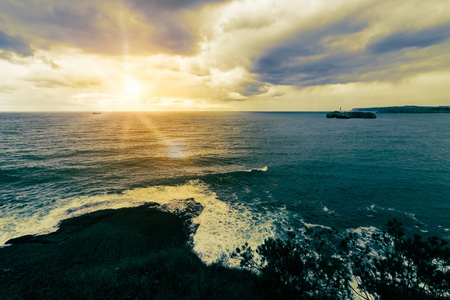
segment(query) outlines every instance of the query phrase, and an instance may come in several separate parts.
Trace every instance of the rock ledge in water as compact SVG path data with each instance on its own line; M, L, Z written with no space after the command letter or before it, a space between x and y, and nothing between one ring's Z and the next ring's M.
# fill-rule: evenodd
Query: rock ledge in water
M327 113L326 117L329 118L345 119L356 118L369 118L374 119L372 118L377 118L376 114L373 112L353 111L346 112L340 111L335 111L333 112Z

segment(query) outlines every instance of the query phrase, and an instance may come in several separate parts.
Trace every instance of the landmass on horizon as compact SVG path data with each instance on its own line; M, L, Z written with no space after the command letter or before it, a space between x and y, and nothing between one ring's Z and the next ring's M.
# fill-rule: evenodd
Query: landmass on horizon
M450 113L450 106L414 106L410 105L408 106L396 106L382 107L360 108L354 108L350 111L336 111L327 113L326 117L329 118L347 119L352 118L376 118L376 113Z
M407 106L396 106L382 107L360 108L353 108L351 112L365 112L388 113L450 113L450 106L417 106L409 105Z

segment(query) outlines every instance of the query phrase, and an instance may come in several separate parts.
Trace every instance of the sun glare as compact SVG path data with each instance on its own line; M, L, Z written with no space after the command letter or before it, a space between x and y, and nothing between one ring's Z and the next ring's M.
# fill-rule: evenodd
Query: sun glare
M123 85L123 89L124 93L131 96L135 96L139 95L142 89L142 85L140 81L132 77L127 76L124 78Z

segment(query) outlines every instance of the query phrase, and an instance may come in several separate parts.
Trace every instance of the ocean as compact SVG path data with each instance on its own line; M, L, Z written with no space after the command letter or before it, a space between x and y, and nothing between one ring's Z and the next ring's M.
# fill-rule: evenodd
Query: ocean
M325 113L231 112L104 112L100 114L84 113L0 113L0 245L4 246L8 239L28 234L43 234L57 230L61 220L103 209L138 206L150 202L183 206L183 199L192 198L205 208L194 221L199 226L192 238L194 251L205 263L221 260L233 264L229 256L232 251L246 242L255 247L269 237L301 236L305 228L319 226L334 228L340 231L372 232L383 228L389 219L398 218L412 232L428 235L435 234L447 240L450 236L450 114L379 114L377 119L325 119Z

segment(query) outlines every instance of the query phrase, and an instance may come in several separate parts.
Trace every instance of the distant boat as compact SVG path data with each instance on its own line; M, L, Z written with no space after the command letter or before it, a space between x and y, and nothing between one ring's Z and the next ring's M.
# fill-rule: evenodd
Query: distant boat
M345 119L356 118L377 118L377 116L374 112L354 111L346 111L348 112L342 111L335 111L333 112L327 113L326 117L329 118Z
M91 114L101 114L101 112L94 112Z

